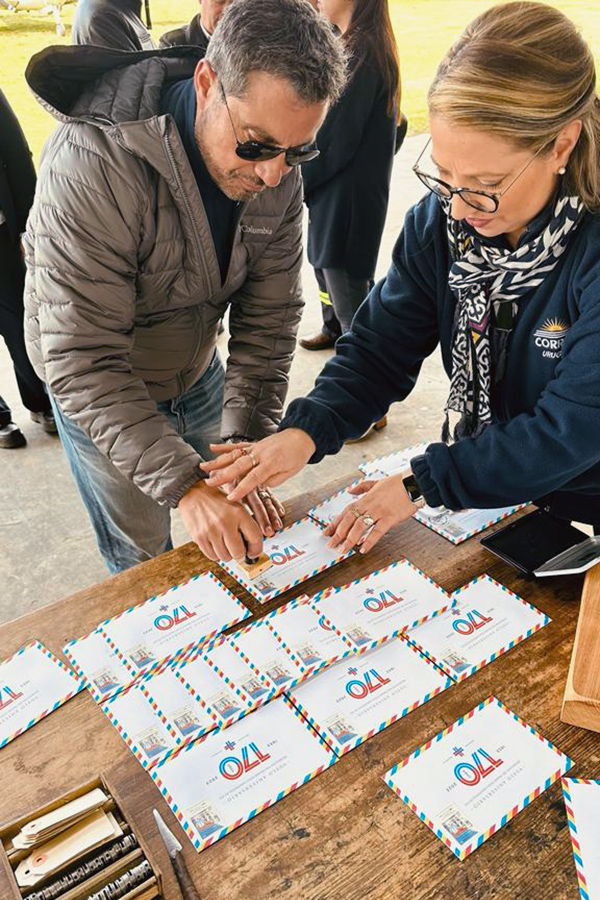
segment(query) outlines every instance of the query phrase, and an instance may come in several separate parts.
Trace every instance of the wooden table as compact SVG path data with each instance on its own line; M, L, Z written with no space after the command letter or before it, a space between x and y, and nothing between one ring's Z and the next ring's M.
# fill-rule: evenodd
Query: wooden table
M465 861L461 863L382 782L382 775L395 763L493 693L576 762L575 775L600 778L600 736L559 722L559 714L577 618L581 578L526 579L481 548L476 538L456 547L411 519L388 535L366 558L355 557L262 607L217 567L209 566L259 615L308 589L312 593L328 584L343 584L406 555L449 591L486 571L549 615L553 623L499 659L361 745L327 771L199 855L195 852L153 783L89 695L83 693L0 751L0 823L20 816L105 770L127 801L127 814L149 843L165 876L165 900L175 900L180 896L151 813L155 805L184 845L185 857L203 900L435 900L506 900L510 898L576 900L578 892L561 789L557 783ZM67 640L84 635L104 619L209 567L197 549L190 544L0 628L0 660L29 640L37 637L58 655ZM294 518L344 484L347 478L291 502L289 512ZM9 896L4 873L0 873L0 898Z

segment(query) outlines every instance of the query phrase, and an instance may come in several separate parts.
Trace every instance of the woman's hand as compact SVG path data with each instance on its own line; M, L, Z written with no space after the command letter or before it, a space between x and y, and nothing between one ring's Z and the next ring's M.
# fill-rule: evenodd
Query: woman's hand
M243 500L248 494L261 486L273 487L283 483L302 469L316 450L315 444L308 434L300 429L290 428L254 443L218 444L211 445L211 451L216 454L217 458L201 464L201 468L210 475L206 482L210 486L217 487L236 482L236 487L227 495L229 500L237 502Z
M361 498L347 506L343 512L326 527L325 534L332 538L329 544L331 548L339 547L344 554L359 545L362 554L369 551L391 528L407 519L417 510L417 506L409 497L402 480L402 475L388 476L378 481L365 480L349 488L349 492Z

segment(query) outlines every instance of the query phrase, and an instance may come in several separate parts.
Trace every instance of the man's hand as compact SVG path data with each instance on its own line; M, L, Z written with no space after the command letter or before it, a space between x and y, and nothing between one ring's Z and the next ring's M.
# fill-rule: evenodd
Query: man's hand
M219 444L211 445L212 452L216 454L217 458L200 464L202 470L209 473L208 485L217 487L235 482L237 486L228 494L228 500L236 502L241 500L261 485L273 487L281 484L299 472L306 464L315 451L315 445L311 437L301 429L290 428L254 443L236 443L233 448L228 444Z
M361 554L368 552L391 527L407 519L417 510L417 506L410 500L400 475L386 477L378 481L365 480L349 488L349 492L360 496L358 500L348 505L341 514L327 526L324 533L331 537L330 548L340 547L342 552L346 552L359 545Z
M220 489L207 485L205 481L199 481L184 494L178 505L186 529L191 538L208 558L215 561L243 560L246 555L252 558L258 557L262 551L262 536L260 528L242 504L229 501Z

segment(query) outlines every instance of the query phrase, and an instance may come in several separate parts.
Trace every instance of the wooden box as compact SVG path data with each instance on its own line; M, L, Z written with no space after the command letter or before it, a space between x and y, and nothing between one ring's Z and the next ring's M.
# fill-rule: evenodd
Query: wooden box
M106 776L101 775L95 779L79 786L42 807L31 811L25 816L17 820L0 825L0 864L7 872L12 891L11 900L23 900L27 895L40 890L51 883L52 878L41 881L34 887L20 888L16 881L13 870L31 851L18 849L12 846L12 839L27 822L56 809L95 788L101 788L107 795L109 799L103 806L103 810L115 812L130 832L134 834L138 844L137 848L80 884L60 895L60 900L83 900L117 878L131 867L142 862L144 858L149 862L153 873L151 878L134 888L124 896L122 900L154 900L162 897L162 878L159 870L153 861L147 845L141 835L132 828L126 813L126 805L115 787L111 785Z

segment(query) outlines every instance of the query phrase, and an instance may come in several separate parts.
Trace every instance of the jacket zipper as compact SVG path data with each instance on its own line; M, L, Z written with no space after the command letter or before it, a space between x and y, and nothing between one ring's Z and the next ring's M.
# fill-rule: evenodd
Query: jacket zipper
M248 207L248 201L243 201L236 213L233 238L231 248L230 257L226 274L221 290L224 290L230 279L235 249L238 242L237 240L238 230L241 220ZM241 244L241 238L239 242Z
M167 131L165 130L164 141L167 152L167 156L174 179L176 183L189 220L195 243L198 260L198 264L199 272L202 268L202 256L200 239L192 209L182 184L179 174ZM180 395L185 392L186 386L180 371L176 375Z
M192 209L182 184L177 167L167 131L165 131L164 140L167 152L168 160L184 206L189 219L194 238L198 260L199 271L202 271L202 256L200 239Z
M167 154L172 172L182 197L185 208L191 222L200 264L202 258L201 249L201 244L195 220L191 206L183 189L172 150L169 137L167 132L165 132L165 143L167 150ZM220 286L219 291L223 291L229 280L232 266L236 241L237 229L242 217L248 206L248 202L243 202L235 219L235 228L230 257L225 279Z

